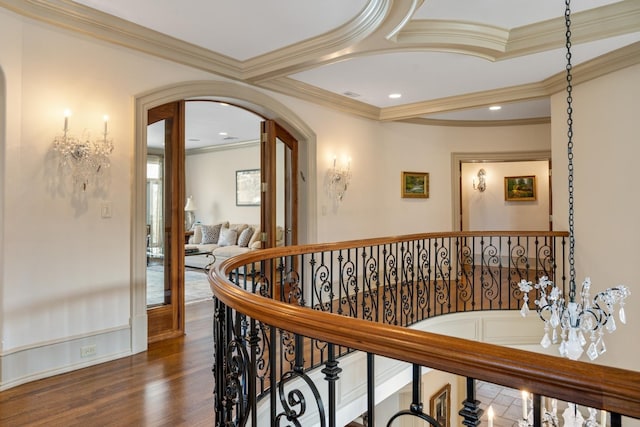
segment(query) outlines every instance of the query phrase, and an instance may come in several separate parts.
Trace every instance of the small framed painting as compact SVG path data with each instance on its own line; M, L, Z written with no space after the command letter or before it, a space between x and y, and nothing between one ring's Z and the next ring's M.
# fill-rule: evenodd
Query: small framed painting
M250 170L240 170L236 171L236 206L259 206L261 201L260 180L261 178L260 169L254 169Z
M443 427L450 427L450 401L451 385L447 384L437 392L430 398L430 415Z
M429 173L417 172L407 172L403 171L401 179L401 194L402 198L429 198Z
M505 177L504 181L505 201L535 201L537 196L536 193L536 176L512 176L510 177Z

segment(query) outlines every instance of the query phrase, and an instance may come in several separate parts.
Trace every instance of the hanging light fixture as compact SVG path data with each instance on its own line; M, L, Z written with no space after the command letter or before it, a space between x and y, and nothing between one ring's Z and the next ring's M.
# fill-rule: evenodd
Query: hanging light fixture
M336 167L336 157L333 158L333 167L327 170L327 178L326 182L327 186L327 191L334 201L336 205L341 202L348 188L351 177L351 172L350 168L351 164L351 160L349 157L346 167Z
M53 141L53 149L60 155L60 168L65 172L70 172L75 186L83 191L87 190L91 182L96 182L98 178L104 175L111 165L109 157L113 151L114 147L113 140L108 137L108 116L104 115L104 130L102 136L91 142L88 132L85 131L80 138L72 135L69 129L69 121L70 111L66 110L64 114L64 124L63 133L55 137Z
M541 344L545 349L560 339L560 354L573 360L579 359L584 351L588 336L590 343L587 349L588 356L592 361L607 350L604 341L604 331L613 332L616 328L614 316L615 305L619 304L619 318L622 323L626 323L624 308L624 301L630 294L629 289L621 285L601 291L591 298L590 291L591 282L588 277L584 280L579 296L576 295L574 208L573 123L571 57L570 0L565 0L566 48L566 74L568 141L567 149L568 157L569 257L569 293L567 301L562 290L547 277L541 277L536 285L523 279L518 286L524 295L521 313L525 317L528 313L529 292L534 288L539 290L539 299L535 300L536 311L544 323L544 334Z

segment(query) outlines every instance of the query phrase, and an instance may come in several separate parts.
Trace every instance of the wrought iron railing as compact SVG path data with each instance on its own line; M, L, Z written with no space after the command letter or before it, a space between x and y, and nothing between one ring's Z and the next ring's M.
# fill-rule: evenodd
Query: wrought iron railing
M390 419L406 415L416 416L435 426L440 425L422 407L419 394L420 366L468 377L467 399L458 406L465 425L478 425L482 413L474 396L474 378L516 388L526 385L531 392L613 412L611 425L617 425L621 415L640 418L640 377L638 373L578 362L420 331L409 327L432 317L453 313L489 310L519 310L523 303L518 284L523 279L533 281L544 275L562 286L565 282L565 243L567 232L481 233L458 232L404 236L393 238L290 247L257 251L225 262L210 275L216 306L214 322L215 358L214 365L216 425L284 425L285 421L294 425L337 425L336 385L343 375L340 359L357 350L366 353L366 406L369 425L375 425L375 400L374 355L381 355L413 364L413 404ZM582 379L587 369L608 379L595 387Z

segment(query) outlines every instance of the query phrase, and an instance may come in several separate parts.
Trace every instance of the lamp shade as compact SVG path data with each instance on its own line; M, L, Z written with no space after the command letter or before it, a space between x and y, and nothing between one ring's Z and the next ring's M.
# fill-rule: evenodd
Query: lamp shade
M184 209L184 210L188 212L192 212L196 210L196 207L194 202L193 201L192 196L189 196L187 199Z

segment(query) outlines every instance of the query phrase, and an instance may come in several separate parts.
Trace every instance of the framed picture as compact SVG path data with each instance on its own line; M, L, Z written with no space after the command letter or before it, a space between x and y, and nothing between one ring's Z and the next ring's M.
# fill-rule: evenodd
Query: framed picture
M536 176L512 176L510 177L505 177L504 181L505 201L536 201Z
M450 401L451 385L447 384L437 392L430 398L430 414L442 427L450 427Z
M260 169L253 169L249 170L240 170L236 171L236 206L259 206L261 201L260 181L261 179Z
M403 170L401 181L401 192L402 198L429 198L429 173L417 172L404 172Z

